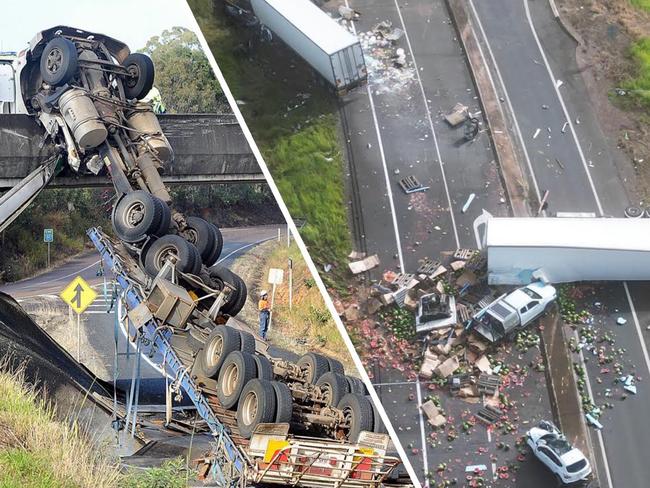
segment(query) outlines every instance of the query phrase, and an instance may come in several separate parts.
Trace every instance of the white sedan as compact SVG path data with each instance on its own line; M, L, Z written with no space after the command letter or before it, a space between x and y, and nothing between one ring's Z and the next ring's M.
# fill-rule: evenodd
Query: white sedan
M542 421L538 426L529 430L526 435L526 440L536 457L554 473L558 480L565 484L574 483L585 479L592 473L590 463L581 451L570 444L555 425L547 421Z

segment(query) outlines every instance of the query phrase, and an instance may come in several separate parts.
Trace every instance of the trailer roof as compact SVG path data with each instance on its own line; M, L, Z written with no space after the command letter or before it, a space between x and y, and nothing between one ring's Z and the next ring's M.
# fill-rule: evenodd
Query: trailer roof
M486 247L547 247L570 248L602 249L636 251L650 251L650 219L606 218L490 218L487 223Z
M358 42L358 39L309 0L263 0L321 48L325 52L330 55Z

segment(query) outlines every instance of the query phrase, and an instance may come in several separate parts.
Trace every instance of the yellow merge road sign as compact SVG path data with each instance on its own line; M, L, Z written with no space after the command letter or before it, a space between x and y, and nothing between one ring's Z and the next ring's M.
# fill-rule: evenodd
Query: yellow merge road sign
M60 297L78 314L83 313L90 304L94 301L97 296L97 294L81 276L78 276L61 292Z

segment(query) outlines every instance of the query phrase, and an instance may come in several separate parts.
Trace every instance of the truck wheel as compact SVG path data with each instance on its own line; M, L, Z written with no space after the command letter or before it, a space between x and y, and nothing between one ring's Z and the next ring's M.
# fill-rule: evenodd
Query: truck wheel
M348 430L346 438L352 443L356 443L362 430L372 432L373 426L373 412L372 405L364 396L354 393L349 393L342 398L337 407L342 411Z
M207 259L212 255L216 242L216 238L213 227L204 219L197 217L186 217L187 226L182 236L197 247L204 263L208 265Z
M250 354L254 354L256 349L255 338L251 333L244 331L240 330L239 332L241 341L240 350Z
M244 306L246 302L247 298L247 289L246 285L241 278L236 273L232 273L234 278L236 289L237 287L237 297L235 301L230 304L226 304L224 308L224 312L232 316L236 316L241 310Z
M386 428L372 399L368 394L365 398L369 401L372 407L373 411L373 432L386 434L387 432Z
M217 388L217 395L223 407L229 409L235 407L238 403L242 391L245 385L256 376L256 365L252 355L238 351L234 351L229 354L223 364L219 373Z
M339 375L344 375L345 373L344 367L342 363L336 359L326 356L329 366L329 371L331 372L341 374Z
M291 421L293 414L293 399L290 388L284 383L273 381L271 383L275 391L276 397L276 406L277 404L275 422L278 423L288 423Z
M316 353L311 352L305 354L298 360L297 365L300 368L305 372L305 382L314 384L321 376L329 371L329 363L325 357Z
M161 225L163 214L163 209L155 200L154 196L142 190L138 190L127 194L122 197L115 206L112 216L112 221L113 227L118 237L122 240L128 243L133 243L141 241L158 230Z
M276 415L276 395L275 390L270 382L266 380L252 379L246 384L241 393L241 397L237 411L237 421L240 435L246 439L250 439L257 425L261 423L271 423L275 421Z
M76 46L72 41L62 37L57 37L48 42L41 56L40 63L40 72L44 82L54 86L60 86L71 80L76 74L78 67L78 58Z
M143 99L151 89L153 85L155 72L154 65L151 59L147 56L141 53L134 53L127 56L122 64L126 69L129 75L123 82L125 95L127 99Z
M350 393L349 387L348 383L343 375L331 371L324 374L317 380L316 385L320 387L326 406L336 406L346 394Z
M211 266L215 265L217 261L220 256L223 249L223 237L221 232L215 224L209 223L213 229L215 237L215 245L212 253L205 262L206 266Z
M625 217L630 218L639 218L643 217L645 211L641 208L636 206L630 206L625 209L624 212Z
M241 346L241 339L237 330L224 325L219 325L212 331L199 355L201 358L204 374L208 377L215 378L229 354L235 351L239 351Z
M171 210L168 204L162 200L156 197L153 197L155 202L159 207L161 211L161 220L159 226L153 234L159 237L166 235L168 233L171 226Z
M257 378L272 381L274 378L273 368L271 363L267 357L259 355L253 355L256 364L257 370Z
M176 255L178 259L176 265L176 269L183 273L196 274L200 271L200 263L197 259L198 252L194 246L177 235L166 235L156 240L146 251L144 259L145 269L152 277L156 276L166 261L170 254Z
M365 396L368 394L367 390L364 383L359 379L355 377L345 375L348 382L350 388L350 392Z

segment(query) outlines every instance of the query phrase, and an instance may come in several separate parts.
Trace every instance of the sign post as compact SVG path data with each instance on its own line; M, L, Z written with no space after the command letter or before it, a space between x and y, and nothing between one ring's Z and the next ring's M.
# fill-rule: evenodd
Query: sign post
M44 229L44 242L47 243L47 268L50 268L51 248L51 243L53 242L54 238L53 229L49 228L45 228L47 229Z
M292 310L292 277L293 263L292 258L288 258L288 276L289 298L289 310Z
M273 316L274 299L277 285L282 284L284 274L284 270L277 268L269 268L268 284L272 284L271 311L269 318L268 330L272 329L271 328L271 324Z
M80 361L80 344L81 340L80 335L80 316L95 299L98 295L81 276L77 276L61 293L60 296L70 307L77 315L77 361Z

